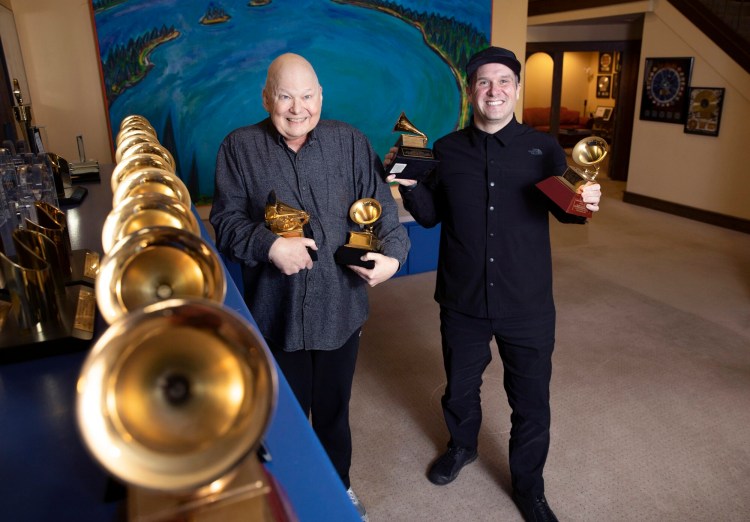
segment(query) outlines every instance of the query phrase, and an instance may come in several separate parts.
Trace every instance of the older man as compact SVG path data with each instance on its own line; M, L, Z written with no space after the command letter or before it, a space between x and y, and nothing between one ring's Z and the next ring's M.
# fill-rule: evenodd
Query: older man
M405 228L399 223L397 206L383 177L382 163L363 134L343 122L321 120L322 90L312 64L297 54L283 54L270 64L262 97L269 119L231 132L221 144L217 157L214 201L210 216L219 250L242 266L245 300L285 376L364 520L367 514L352 491L349 476L352 448L349 420L349 404L361 329L368 313L366 285L374 286L392 277L407 257L409 241ZM360 198L374 198L382 205L382 215L373 227L381 243L380 252L367 252L361 259L375 262L373 267L343 266L333 260L336 249L347 242L348 232L360 228L348 218L350 205ZM281 201L310 215L304 237L279 237L265 225L265 206L272 192Z
M447 385L441 402L450 437L447 451L434 461L428 472L428 480L440 486L453 481L464 466L476 460L479 430L482 418L480 391L483 372L491 360L489 341L495 337L504 369L504 385L512 411L509 453L513 497L526 521L557 521L545 498L543 475L550 439L549 383L551 376L555 331L555 311L552 292L552 272L548 222L549 212L562 222L584 223L585 219L565 214L535 187L535 183L566 170L566 154L553 137L516 122L514 113L520 90L521 64L510 50L492 46L472 56L467 64L468 94L473 110L473 124L438 140L433 147L440 166L422 183L388 176L402 185L403 202L417 222L428 228L442 222L435 298L440 305L442 344ZM599 184L591 184L582 191L588 209L596 212L601 193Z

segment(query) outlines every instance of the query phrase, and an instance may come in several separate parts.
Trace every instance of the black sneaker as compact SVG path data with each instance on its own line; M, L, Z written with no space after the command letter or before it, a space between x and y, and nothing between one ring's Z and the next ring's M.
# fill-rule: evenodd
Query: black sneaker
M539 496L535 498L529 499L524 498L514 492L513 499L523 516L525 522L558 522L557 518L549 506L544 495Z
M458 475L461 469L477 459L478 453L476 449L455 446L450 448L433 463L427 475L431 483L438 485L444 485L453 481Z

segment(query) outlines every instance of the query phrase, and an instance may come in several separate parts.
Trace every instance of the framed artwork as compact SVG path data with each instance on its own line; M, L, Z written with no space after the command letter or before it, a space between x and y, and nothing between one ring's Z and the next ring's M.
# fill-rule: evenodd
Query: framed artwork
M684 133L712 136L718 136L722 109L723 100L725 89L717 87L691 87L689 94L689 107L686 122L684 128Z
M611 88L611 76L607 75L598 75L597 78L597 87L596 98L610 98Z
M613 107L609 106L598 106L594 114L594 118L600 118L604 121L608 121L611 119L613 112Z
M94 20L110 128L114 138L124 117L135 113L149 119L161 142L174 155L178 173L198 206L212 202L216 156L223 138L236 128L254 124L268 117L260 100L268 66L274 58L287 51L301 54L313 65L325 93L321 118L346 121L366 134L376 152L384 156L395 139L391 130L403 111L418 128L433 139L465 126L471 117L464 87L467 57L490 43L492 1L456 2L433 0L304 1L305 15L299 15L299 2L260 0L88 0Z
M685 125L687 117L688 105L688 90L694 58L690 57L681 57L679 58L646 58L641 102L640 119Z
M613 63L614 61L612 52L599 52L598 71L599 74L611 74L613 70Z

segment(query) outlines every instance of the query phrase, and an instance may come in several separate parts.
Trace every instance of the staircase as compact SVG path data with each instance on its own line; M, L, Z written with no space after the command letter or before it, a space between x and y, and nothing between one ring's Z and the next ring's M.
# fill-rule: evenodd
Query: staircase
M743 39L746 45L750 42L750 0L700 0L706 7L736 33L736 35Z
M668 1L742 67L750 73L750 0L670 0ZM631 0L528 0L528 15L533 16L582 9L627 3Z

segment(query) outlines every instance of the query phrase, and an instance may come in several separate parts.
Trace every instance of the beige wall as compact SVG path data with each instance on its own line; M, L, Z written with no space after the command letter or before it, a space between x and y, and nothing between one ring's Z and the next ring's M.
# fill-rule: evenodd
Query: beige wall
M530 55L524 65L524 75L525 79L524 94L524 106L529 108L536 107L550 107L552 92L553 60L551 56L542 52Z
M692 84L702 86L724 86L727 90L719 138L684 134L680 125L641 121L634 115L634 132L627 191L750 220L750 193L744 149L750 129L750 76L700 33L664 0L643 1L553 16L527 18L527 1L493 0L492 44L512 49L520 58L525 55L526 40L594 39L581 30L573 27L556 28L561 32L550 37L556 29L542 28L539 24L635 12L647 12L643 33L641 75L645 56L696 56ZM29 79L30 99L33 106L35 123L46 127L47 147L65 157L77 159L75 135L84 135L87 156L103 162L112 161L110 140L98 66L98 58L88 0L10 0L24 64ZM615 32L608 29L600 39L615 39Z
M750 75L728 57L714 44L699 32L665 0L656 1L654 13L647 14L644 25L639 86L643 81L643 68L647 57L694 56L691 85L702 87L724 87L726 92L718 137L684 134L682 125L643 121L635 116L627 191L639 194L744 219L750 219L750 168L747 161L748 137L750 133ZM641 92L636 99L636 107L640 107Z
M493 0L492 14L493 18L491 29L491 45L506 48L514 52L523 65L526 46L526 27L528 4L528 0ZM523 87L516 109L516 117L520 122L523 102ZM521 83L524 83L524 71L522 67Z
M32 106L33 122L43 128L47 148L72 161L78 161L76 136L83 135L87 159L96 159L105 164L113 161L99 69L99 60L88 0L10 0L15 22L24 66L28 80L28 98Z

